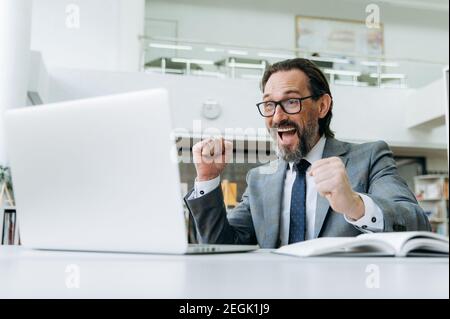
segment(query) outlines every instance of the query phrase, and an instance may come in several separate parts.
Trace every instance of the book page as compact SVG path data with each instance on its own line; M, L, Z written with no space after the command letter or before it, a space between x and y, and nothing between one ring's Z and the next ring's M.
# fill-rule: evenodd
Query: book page
M327 237L315 239L284 246L274 251L276 253L284 254L302 257L325 255L346 255L350 256L355 255L362 255L405 256L411 247L419 247L422 241L426 247L431 247L431 245L439 246L438 244L448 245L448 238L429 232L416 231L418 232L395 232L385 233L363 234L356 237ZM410 241L412 245L407 245Z
M413 256L417 255L424 256L443 256L449 254L449 247L448 242L441 241L433 239L421 238L412 239L407 242L403 247L402 251L399 256L409 256L409 255Z
M341 252L345 252L348 245L356 240L356 238L350 237L324 237L288 245L282 247L273 252L277 253L303 257Z
M446 241L448 242L448 239L440 235L429 232L421 231L415 231L411 232L393 232L385 233L363 234L358 236L357 238L362 241L369 241L376 240L383 241L387 243L394 248L397 254L401 254L403 248L406 243L410 240L414 238L429 238L437 240Z

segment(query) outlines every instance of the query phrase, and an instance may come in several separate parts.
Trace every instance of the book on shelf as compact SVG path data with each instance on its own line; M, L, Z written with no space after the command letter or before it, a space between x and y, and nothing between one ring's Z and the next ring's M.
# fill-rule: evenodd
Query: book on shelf
M429 201L448 200L448 176L444 175L424 175L420 176L415 176L415 192L417 200L422 201Z
M237 206L237 183L232 183L227 180L223 180L221 184L223 194L224 198L224 202L227 207L233 207Z
M448 237L429 232L421 231L415 231L413 232L397 232L383 233L363 234L356 237L325 237L283 246L273 252L279 254L290 255L300 257L327 256L395 256L399 257L416 256L448 256L449 252L449 241Z

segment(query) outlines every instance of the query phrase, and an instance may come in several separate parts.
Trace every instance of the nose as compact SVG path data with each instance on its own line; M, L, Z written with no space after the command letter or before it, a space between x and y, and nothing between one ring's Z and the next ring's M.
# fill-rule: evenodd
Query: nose
M288 118L288 114L284 112L281 106L279 105L278 105L275 110L275 114L274 114L272 119L272 123L279 123L283 120L289 119Z

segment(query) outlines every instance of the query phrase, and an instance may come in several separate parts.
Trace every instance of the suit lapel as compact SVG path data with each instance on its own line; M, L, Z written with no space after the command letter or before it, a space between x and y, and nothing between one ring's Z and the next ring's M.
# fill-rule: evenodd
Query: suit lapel
M329 212L330 208L329 202L326 198L321 196L318 193L316 208L315 225L314 234L314 238L318 237L323 226L323 224ZM346 154L346 150L343 143L333 138L327 138L322 158L334 157L335 156L340 156L344 163L347 167L348 158L342 155Z
M280 227L281 206L283 195L283 188L287 167L287 163L281 159L273 163L277 163L276 171L273 174L264 174L264 181L262 184L262 190L268 194L268 196L264 196L263 202L264 222L265 226L264 243L264 247L278 247Z

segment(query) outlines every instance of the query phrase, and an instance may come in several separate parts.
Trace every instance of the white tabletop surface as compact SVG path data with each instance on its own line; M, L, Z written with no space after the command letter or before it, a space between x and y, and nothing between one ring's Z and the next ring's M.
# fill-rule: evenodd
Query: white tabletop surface
M449 258L349 258L343 257L337 258L323 257L306 259L273 254L268 250L260 250L255 252L213 255L192 255L188 256L67 252L36 251L16 246L0 246L0 298L228 298L449 298Z

